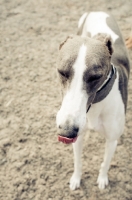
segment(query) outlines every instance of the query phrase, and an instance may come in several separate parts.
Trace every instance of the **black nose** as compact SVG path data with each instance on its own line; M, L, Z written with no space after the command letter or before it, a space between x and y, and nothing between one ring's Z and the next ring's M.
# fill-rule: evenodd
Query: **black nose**
M77 126L67 127L68 126L65 127L59 126L59 135L65 137L69 138L73 138L77 137L79 129Z

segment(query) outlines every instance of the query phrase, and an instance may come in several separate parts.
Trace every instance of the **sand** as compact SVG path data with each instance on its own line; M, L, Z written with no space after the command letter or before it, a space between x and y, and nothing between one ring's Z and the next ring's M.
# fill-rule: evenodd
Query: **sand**
M70 34L76 34L78 20L84 12L94 10L102 10L111 12L115 17L120 27L125 40L130 33L132 25L132 0L107 1L103 0L94 1L82 0L65 1L57 0L15 0L11 1L7 0L1 0L0 3L0 200L99 200L132 200L132 76L130 77L129 86L129 96L125 129L119 143L109 171L109 186L104 190L100 191L96 183L101 162L102 162L104 150L104 138L97 133L91 132L89 139L85 138L83 156L83 172L80 190L70 191L69 186L69 180L73 171L73 156L72 145L65 145L57 141L57 133L55 121L57 111L61 103L61 99L58 80L56 74L56 62L59 44ZM129 53L132 63L132 51L130 48Z

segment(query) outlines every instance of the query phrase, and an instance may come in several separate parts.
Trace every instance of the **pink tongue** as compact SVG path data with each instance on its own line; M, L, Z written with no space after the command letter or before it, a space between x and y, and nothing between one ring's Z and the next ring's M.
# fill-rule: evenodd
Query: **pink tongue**
M69 138L61 136L58 136L58 141L62 142L66 144L74 143L77 139L77 137L73 138Z

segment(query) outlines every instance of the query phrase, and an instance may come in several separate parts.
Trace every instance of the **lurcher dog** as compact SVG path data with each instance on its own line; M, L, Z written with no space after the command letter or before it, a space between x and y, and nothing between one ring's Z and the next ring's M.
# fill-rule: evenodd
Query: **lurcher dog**
M86 13L80 18L78 25L78 31L77 35L69 35L66 40L60 44L57 68L62 89L63 99L61 107L57 114L56 120L58 131L58 139L66 144L73 143L74 157L74 172L70 180L70 188L73 190L79 187L81 178L82 170L81 157L83 136L87 129L92 129L103 134L106 140L104 159L99 172L97 182L100 189L104 189L107 184L108 186L108 171L112 157L115 151L117 144L117 142L123 131L125 123L125 116L127 104L128 82L130 67L129 60L121 33L116 22L112 16L104 12L92 12Z

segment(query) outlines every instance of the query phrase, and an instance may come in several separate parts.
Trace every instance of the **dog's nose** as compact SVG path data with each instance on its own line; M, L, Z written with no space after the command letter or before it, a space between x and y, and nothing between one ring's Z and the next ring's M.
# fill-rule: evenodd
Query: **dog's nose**
M69 126L71 127L67 126L63 127L64 126L59 125L58 129L59 127L59 135L65 137L69 138L73 138L77 137L79 131L79 127L75 126Z

